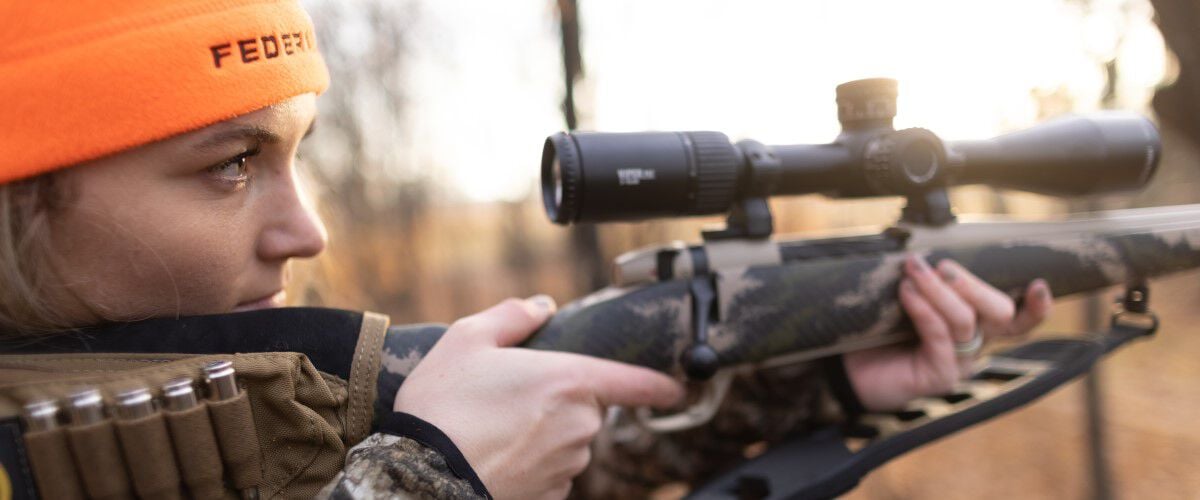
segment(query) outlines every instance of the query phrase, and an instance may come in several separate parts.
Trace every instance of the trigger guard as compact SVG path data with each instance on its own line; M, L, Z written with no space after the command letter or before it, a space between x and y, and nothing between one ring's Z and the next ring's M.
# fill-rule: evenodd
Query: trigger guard
M717 372L704 386L700 400L680 412L668 415L655 416L649 407L637 407L634 413L637 424L653 433L667 433L681 431L697 427L710 421L713 417L727 394L733 379L734 371L728 369Z

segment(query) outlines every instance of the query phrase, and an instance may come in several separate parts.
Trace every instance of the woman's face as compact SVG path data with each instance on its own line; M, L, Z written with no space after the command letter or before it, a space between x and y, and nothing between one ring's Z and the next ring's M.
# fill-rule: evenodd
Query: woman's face
M48 293L81 326L106 320L128 320L162 316L216 313L283 305L289 258L310 257L323 251L326 231L306 202L296 174L295 153L316 115L315 97L310 94L220 123L65 170L55 180L65 203L52 214L50 233L54 272L64 286Z

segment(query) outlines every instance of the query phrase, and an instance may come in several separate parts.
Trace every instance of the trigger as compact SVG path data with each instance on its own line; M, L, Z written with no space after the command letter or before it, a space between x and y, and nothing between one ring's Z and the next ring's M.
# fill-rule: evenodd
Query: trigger
M734 374L733 370L726 369L717 372L703 387L703 391L699 400L680 412L668 415L656 416L650 408L644 407L637 408L635 412L636 419L639 425L648 430L655 433L664 433L682 431L703 425L711 420L720 406L729 390Z

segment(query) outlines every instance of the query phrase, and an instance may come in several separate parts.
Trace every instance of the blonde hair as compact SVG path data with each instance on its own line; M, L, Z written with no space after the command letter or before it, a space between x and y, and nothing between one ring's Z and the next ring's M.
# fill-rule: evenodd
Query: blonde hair
M58 204L59 192L55 185L55 174L51 173L28 179L0 185L0 337L27 335L68 328L67 320L49 301L46 292L51 283L47 261L49 218Z

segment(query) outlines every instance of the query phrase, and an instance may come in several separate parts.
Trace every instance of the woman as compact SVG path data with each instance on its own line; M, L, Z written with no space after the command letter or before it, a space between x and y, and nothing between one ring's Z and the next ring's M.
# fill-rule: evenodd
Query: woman
M325 246L326 232L308 205L296 174L295 151L316 118L316 96L326 88L328 78L307 16L293 1L193 1L168 3L124 0L84 6L12 1L0 6L1 32L21 34L0 47L0 95L10 96L0 114L0 330L7 336L26 336L57 329L166 316L209 314L284 306L289 260L317 256ZM438 428L458 449L434 449L400 436L373 435L349 455L348 471L330 486L335 495L384 490L443 496L479 493L479 482L497 498L563 497L590 460L589 444L601 428L601 408L610 405L669 407L684 396L680 384L660 373L611 361L513 348L548 318L556 308L550 298L539 296L524 300L512 299L454 323L396 394L394 409ZM932 269L920 258L909 261L899 295L922 340L917 348L886 347L844 356L845 376L860 405L868 409L892 409L917 396L944 392L963 376L969 357L956 355L955 346L969 345L976 334L991 339L1021 335L1040 322L1050 309L1046 283L1035 282L1026 293L1024 309L1015 313L1013 301L949 260ZM445 455L460 454L474 471L448 470ZM384 459L388 474L363 474L362 463Z

